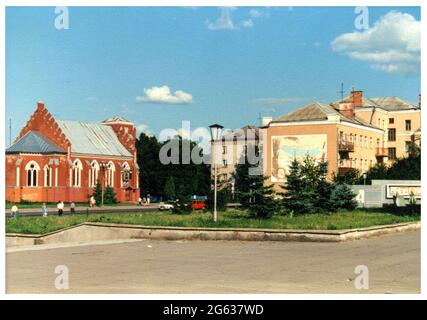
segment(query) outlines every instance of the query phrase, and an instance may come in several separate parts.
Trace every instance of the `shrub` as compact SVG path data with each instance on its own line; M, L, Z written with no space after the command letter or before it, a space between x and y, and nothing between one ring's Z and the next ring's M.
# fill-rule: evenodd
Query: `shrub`
M357 202L355 199L356 195L347 184L336 184L333 189L331 195L331 203L332 207L334 210L341 209L354 210L357 206Z

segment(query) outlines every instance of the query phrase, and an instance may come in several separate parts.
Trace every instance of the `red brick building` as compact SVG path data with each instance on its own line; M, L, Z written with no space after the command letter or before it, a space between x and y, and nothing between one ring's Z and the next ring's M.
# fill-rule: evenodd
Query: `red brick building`
M120 117L111 118L99 123L88 123L76 121L56 120L45 107L44 103L38 102L37 108L21 131L15 142L6 151L6 200L17 202L24 200L34 202L55 202L61 200L65 202L86 202L98 180L104 187L108 185L114 188L119 202L136 201L139 197L138 174L135 143L136 139L136 129L132 123Z

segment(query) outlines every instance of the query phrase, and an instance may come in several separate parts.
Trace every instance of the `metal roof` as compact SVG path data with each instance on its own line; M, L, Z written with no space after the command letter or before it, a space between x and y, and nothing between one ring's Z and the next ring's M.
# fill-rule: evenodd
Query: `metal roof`
M123 123L131 123L130 121L120 116L114 116L112 117L107 119L102 122L105 123L114 123L118 122Z
M291 112L276 119L273 119L273 122L281 122L304 121L326 120L329 113L334 115L338 113L328 106L322 104L317 102L313 102L303 107Z
M310 121L316 121L327 120L329 116L339 116L340 120L343 121L365 126L377 129L381 129L370 124L362 119L358 118L359 117L350 118L341 113L337 110L332 105L328 105L317 102L312 102L305 106L278 118L273 120L272 122L287 122Z
M259 128L255 126L247 125L239 129L233 131L233 130L228 131L224 134L222 138L226 140L232 140L230 139L241 140L246 140L250 138L254 138L255 140L259 139Z
M58 125L67 138L71 143L71 153L88 154L110 156L119 156L132 157L132 154L122 145L111 126L102 124L73 121L57 120Z
M405 110L418 109L418 106L412 104L396 96L387 96L383 97L371 98L363 97L361 105L355 107L363 107L367 108L372 107L378 107L383 109L387 111L394 111ZM351 102L351 96L347 96L342 102ZM337 105L342 101L335 101L332 105Z
M11 146L6 149L6 154L21 153L38 153L45 154L62 153L66 153L66 151L52 142L51 140L36 131L29 131L22 137Z
M387 96L389 97L370 98L371 101L375 102L378 106L383 108L388 111L407 110L414 109L418 109L418 107L407 102L395 96Z

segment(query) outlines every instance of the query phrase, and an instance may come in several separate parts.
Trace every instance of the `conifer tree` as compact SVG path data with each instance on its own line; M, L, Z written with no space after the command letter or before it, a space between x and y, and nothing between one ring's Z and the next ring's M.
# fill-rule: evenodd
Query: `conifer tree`
M289 167L289 172L286 176L286 181L283 187L284 191L281 195L283 196L283 207L293 213L299 213L304 211L303 191L304 183L302 179L301 173L300 166L299 162L294 158Z
M258 164L248 159L248 150L245 155L245 161L240 161L240 164L238 164L234 175L237 197L242 205L242 207L247 209L253 215L260 218L265 218L269 217L278 210L278 202L274 197L275 194L271 185L265 185L265 181L266 179L259 170ZM256 157L259 157L259 152L256 146L254 152L250 152Z
M93 190L93 195L95 199L96 203L97 206L101 205L102 199L102 190L101 185L98 179L96 183L96 184Z
M104 204L113 204L117 203L117 200L116 195L114 190L115 189L108 185L105 189L104 194Z
M341 209L354 210L357 206L357 202L355 199L356 195L347 184L336 184L333 189L331 195L331 207L335 208L336 209Z

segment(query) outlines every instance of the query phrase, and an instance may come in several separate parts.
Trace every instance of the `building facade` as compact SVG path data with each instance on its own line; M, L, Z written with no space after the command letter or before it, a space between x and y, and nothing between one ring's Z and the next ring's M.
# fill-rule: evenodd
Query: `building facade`
M234 191L234 180L233 176L237 165L244 159L249 146L255 146L262 150L262 139L260 139L261 132L258 127L249 125L233 131L228 131L223 135L221 141L212 141L211 152L211 163L217 162L218 180L221 188L224 187L230 187L232 192ZM214 176L214 166L211 166L211 175Z
M70 202L86 202L93 193L93 189L98 181L104 189L107 185L113 188L119 202L134 202L139 198L138 169L135 144L136 138L136 129L132 123L120 117L111 118L99 123L89 123L76 121L56 120L45 107L44 103L38 102L37 107L13 144L6 151L6 200L13 202L27 201L34 202L55 202L59 201Z
M363 98L363 91L353 91L350 96L340 101L328 105L316 102L312 103L276 119L271 120L264 128L263 140L264 150L264 163L263 172L268 178L267 182L276 185L283 183L291 162L294 158L301 159L308 154L319 161L324 160L328 162L329 176L346 174L350 169L358 169L362 174L378 163L392 163L395 159L407 156L411 140L420 143L420 106L414 106L396 97L373 98L369 99Z

